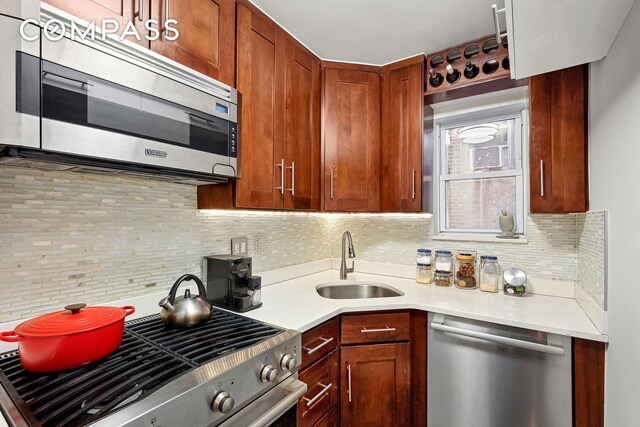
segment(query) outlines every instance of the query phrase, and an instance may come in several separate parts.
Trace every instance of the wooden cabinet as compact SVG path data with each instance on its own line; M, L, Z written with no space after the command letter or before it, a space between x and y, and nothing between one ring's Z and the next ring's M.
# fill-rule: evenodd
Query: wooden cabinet
M233 206L240 208L285 209L296 210L319 210L320 204L320 60L288 36L272 21L252 9L239 4L237 10L237 84L241 97L239 178L232 190L231 185L202 187L198 188L199 208L228 208L231 203L230 198L235 195Z
M346 315L342 317L341 328L341 344L359 344L410 340L411 332L410 314L407 312L402 313L381 313L358 315Z
M149 48L149 41L144 39L144 35L148 34L143 21L151 19L151 0L77 0L73 1L63 0L44 0L42 1L73 15L87 22L95 21L96 26L100 27L103 18L113 20L117 23L120 35L129 21L134 23L136 29L141 36L141 41L132 35L125 39Z
M323 135L324 165L323 206L325 211L375 212L379 210L379 192L380 74L376 69L364 70L353 67L342 69L324 65L323 106Z
M383 69L381 89L381 103L380 210L384 212L420 212L422 208L422 139L424 76L424 57L420 56L414 64Z
M158 40L151 42L151 50L229 85L234 86L235 82L235 0L152 0L151 15L161 23L169 19L175 19L178 23L174 25L180 32L179 38L174 41L168 40L161 36Z
M339 364L338 321L336 317L302 334L302 350L301 371L299 375L300 380L306 383L308 387L307 393L298 401L297 410L297 425L306 427L317 426L332 426L337 425L337 408L340 396L338 365Z
M411 425L410 378L410 343L403 343L364 345L341 348L341 382L342 386L341 403L341 417L342 425L351 426L402 426Z
M117 22L121 34L128 22L132 22L140 36L140 40L133 36L125 38L186 66L230 85L235 86L235 0L77 0L73 1L63 0L43 0L46 2L86 21L95 21L99 27L102 19L111 19ZM165 39L162 30L162 23L168 19L175 19L178 23L174 25L180 33L179 37L173 41ZM145 21L156 19L160 24L156 27L161 33L157 40L149 41L144 37L151 34L145 27Z
M529 145L530 171L530 205L532 213L554 213L585 212L588 208L586 104L586 69L584 65L533 77L529 80L530 102L530 141Z

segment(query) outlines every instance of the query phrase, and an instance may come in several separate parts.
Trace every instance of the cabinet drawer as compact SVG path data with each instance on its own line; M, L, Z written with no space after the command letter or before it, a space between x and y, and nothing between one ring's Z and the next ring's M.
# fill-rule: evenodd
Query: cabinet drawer
M299 378L302 382L306 383L308 387L307 393L298 401L298 426L311 427L333 406L338 402L339 395L338 386L338 351L334 351L307 369L300 373Z
M372 343L377 342L404 341L410 339L410 313L386 313L384 314L348 315L342 316L341 325L341 344L347 344Z
M315 424L314 427L338 427L339 425L338 408L337 404Z
M306 332L302 336L302 361L301 370L303 370L336 348L338 344L338 329L337 318L334 318Z

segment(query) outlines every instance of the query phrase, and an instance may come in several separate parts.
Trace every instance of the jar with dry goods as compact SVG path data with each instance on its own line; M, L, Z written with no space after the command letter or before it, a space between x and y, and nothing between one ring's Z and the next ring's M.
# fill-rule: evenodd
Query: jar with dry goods
M445 250L437 250L435 252L434 263L436 271L442 271L451 274L452 270L452 255L451 251Z
M436 270L435 273L434 277L433 282L436 286L447 287L451 286L451 272L449 271Z
M431 284L433 280L433 274L432 269L430 264L417 264L416 273L416 282L423 284Z
M416 263L418 264L427 265L431 265L431 250L429 249L419 249L417 250Z
M455 278L454 280L455 286L461 289L477 289L476 270L476 254L473 252L461 252L456 254L456 261Z
M498 261L496 256L481 256L480 267L480 274L479 287L481 291L490 292L498 292L499 276Z

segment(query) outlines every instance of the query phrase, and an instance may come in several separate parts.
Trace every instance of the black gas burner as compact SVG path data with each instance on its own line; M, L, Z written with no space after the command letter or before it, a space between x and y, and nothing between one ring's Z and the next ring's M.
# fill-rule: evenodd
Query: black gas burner
M216 311L208 321L189 329L172 329L164 326L159 315L149 316L126 323L122 344L115 353L96 363L70 371L54 374L39 374L28 372L21 366L17 352L3 353L0 357L0 382L28 424L32 426L80 426L89 424L144 398L159 388L190 370L214 360L228 353L257 344L281 332L280 330L234 314Z

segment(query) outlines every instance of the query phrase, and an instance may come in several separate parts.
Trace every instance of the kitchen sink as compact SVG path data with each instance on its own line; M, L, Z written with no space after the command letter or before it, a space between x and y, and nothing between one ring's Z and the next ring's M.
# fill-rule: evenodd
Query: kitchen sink
M316 286L316 290L319 295L325 298L334 299L351 299L374 298L382 298L404 296L403 292L391 286L381 283L364 281L348 280L339 280L341 281L322 283Z

